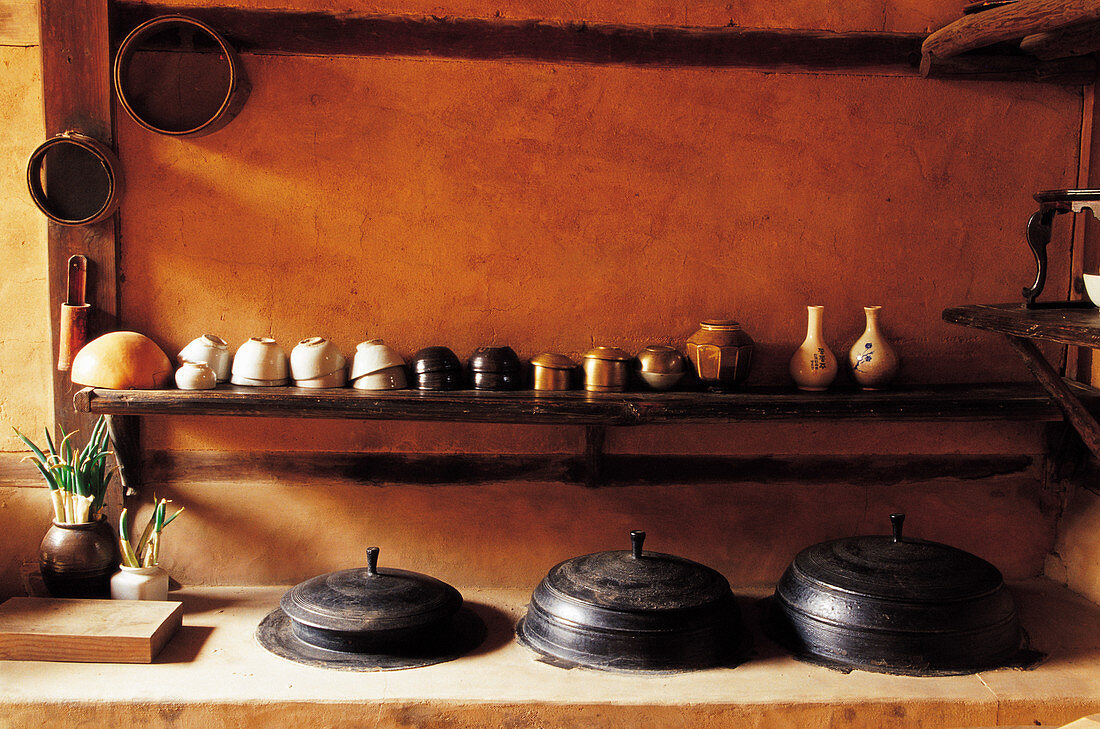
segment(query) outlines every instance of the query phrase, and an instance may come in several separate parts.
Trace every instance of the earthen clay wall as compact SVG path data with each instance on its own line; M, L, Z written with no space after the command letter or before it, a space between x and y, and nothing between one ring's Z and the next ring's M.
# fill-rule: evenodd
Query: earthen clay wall
M1081 89L1039 84L928 80L887 69L840 73L480 61L245 55L254 92L240 116L213 136L184 140L156 136L120 115L116 137L129 184L122 210L123 325L145 332L172 354L199 333L216 333L235 346L250 336L273 335L288 350L304 336L329 336L350 352L364 337L383 337L407 355L424 346L444 343L463 357L480 344L511 344L524 358L548 350L577 355L597 343L637 350L652 342L682 345L702 317L736 317L759 343L752 383L786 382L786 362L805 332L805 304L824 304L828 342L842 355L862 331L862 305L882 304L885 328L903 355L903 382L1024 380L1027 372L996 338L944 324L939 313L952 304L1014 300L1035 274L1022 235L1035 190L1075 185L1082 120ZM532 586L553 562L585 551L619 547L630 528L646 528L652 548L707 561L738 583L771 582L797 550L816 540L882 529L889 511L907 509L913 533L975 550L1016 578L1039 573L1054 541L1061 486L1048 476L1044 426L1021 424L775 424L611 430L610 453L720 454L800 459L801 477L728 474L727 480L593 488L561 483L373 484L356 477L320 480L263 466L268 452L573 453L584 448L579 428L253 419L146 419L142 436L149 451L229 451L251 465L228 473L172 470L148 488L187 507L163 551L171 573L185 583L290 583L326 570L359 564L366 543L379 544L390 562L469 585ZM0 113L17 133L0 140L3 239L5 305L0 313L0 416L5 424L40 431L49 411L44 227L22 193L22 163L42 136L36 48L1 48ZM919 31L944 25L958 15L956 2L785 3L461 2L446 6L394 0L355 11L657 24ZM13 591L46 523L45 495L12 455L0 481L0 590ZM867 477L863 457L944 459L943 472ZM1059 228L1052 246L1051 294L1068 290L1069 232ZM1014 466L959 474L948 460L971 455ZM813 473L813 459L852 458L850 471ZM294 7L330 9L330 2L299 0Z

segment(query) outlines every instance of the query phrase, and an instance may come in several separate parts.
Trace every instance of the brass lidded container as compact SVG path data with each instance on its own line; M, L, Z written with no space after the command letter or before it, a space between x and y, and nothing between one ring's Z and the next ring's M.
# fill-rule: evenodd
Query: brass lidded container
M575 362L570 358L564 355L555 353L542 353L531 359L532 371L532 389L537 390L567 390L572 389L572 382L576 366Z
M687 355L693 364L700 379L710 388L720 390L732 388L747 378L751 367L754 340L743 331L739 322L728 319L709 319L701 322L700 327L686 342Z
M615 347L600 346L592 349L585 353L584 357L585 389L589 391L604 391L609 392L626 391L629 380L629 363L631 356L623 350Z

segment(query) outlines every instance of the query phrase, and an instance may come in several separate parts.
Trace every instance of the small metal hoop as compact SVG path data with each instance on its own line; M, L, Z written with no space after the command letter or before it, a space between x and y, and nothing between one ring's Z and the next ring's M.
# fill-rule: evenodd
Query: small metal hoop
M130 117L145 129L164 135L182 137L202 136L214 132L228 124L241 110L251 91L251 87L236 51L216 30L199 20L182 15L164 15L145 22L133 29L120 44L113 68L113 78L116 94L120 103ZM143 116L126 85L126 78L135 54L148 39L157 34L176 27L200 33L216 44L224 64L228 80L226 92L219 107L207 120L196 126L184 129L172 129L159 127Z

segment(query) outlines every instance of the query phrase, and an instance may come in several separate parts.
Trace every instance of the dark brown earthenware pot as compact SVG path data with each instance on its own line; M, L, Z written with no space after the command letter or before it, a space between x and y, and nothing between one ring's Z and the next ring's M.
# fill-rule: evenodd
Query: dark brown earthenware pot
M101 516L96 521L80 524L65 524L54 521L41 542L39 559L41 572L45 585L52 596L62 598L107 598L110 594L110 578L119 568L120 558L115 537L105 518Z

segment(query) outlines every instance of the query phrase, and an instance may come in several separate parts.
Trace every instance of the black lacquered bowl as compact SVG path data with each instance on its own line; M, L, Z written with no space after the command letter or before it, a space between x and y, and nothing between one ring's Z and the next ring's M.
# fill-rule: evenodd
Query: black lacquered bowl
M462 367L458 358L449 348L441 346L434 346L424 348L418 351L409 362L409 367L413 377L413 386L422 390L453 390L462 389L463 385Z

